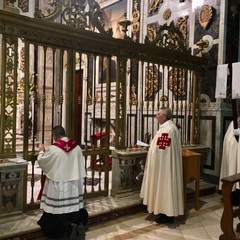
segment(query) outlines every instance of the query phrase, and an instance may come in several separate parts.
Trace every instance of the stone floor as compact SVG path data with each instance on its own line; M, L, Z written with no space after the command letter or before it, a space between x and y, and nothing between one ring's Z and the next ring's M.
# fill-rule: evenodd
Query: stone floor
M96 225L109 219L114 219L120 216L140 211L144 208L139 197L139 192L128 197L120 198L114 198L110 196L106 197L101 197L85 201L85 206L88 211L89 215L89 225ZM16 240L21 239L44 239L41 234L40 227L36 224L42 214L42 210L33 210L35 211L30 211L24 214L8 217L3 218L5 219L0 219L0 238L1 240L5 239L8 240L12 239Z
M213 240L218 239L222 232L220 228L220 223L223 207L221 195L214 193L210 195L200 197L199 200L200 209L195 211L193 198L188 199L186 205L188 210L186 216L176 218L174 223L168 225L156 224L154 220L156 216L147 213L146 208L141 204L141 200L138 193L127 197L122 198L104 197L84 201L90 217L86 233L86 240L121 240L130 239L143 240L152 239L175 240ZM42 235L39 227L36 223L42 214L41 210L35 210L22 215L6 218L0 220L0 240L7 240L45 239Z
M86 236L86 240L123 240L127 239L138 240L152 240L156 239L161 240L217 240L222 233L220 226L220 221L223 209L220 196L216 194L204 197L201 197L200 204L200 208L197 212L193 207L193 200L189 201L187 205L189 210L188 214L184 217L176 218L174 223L166 225L164 224L157 224L154 220L156 217L144 211L131 215L124 216L117 219L93 226L89 226Z
M200 210L194 210L194 203L193 199L187 201L187 206L188 212L185 217L180 217L176 218L174 223L166 225L162 224L158 224L153 220L157 217L149 213L143 208L129 214L121 216L116 213L115 218L103 219L99 218L98 222L92 223L87 227L86 240L123 240L127 239L142 240L153 239L172 240L213 240L218 239L222 232L220 228L220 222L223 209L223 205L221 199L221 195L216 194L200 197ZM12 239L16 240L25 239L44 239L37 224L36 223L41 214L41 210L33 211L23 215L0 220L0 239ZM103 198L92 201L86 201L86 208L88 209L90 216L90 220L105 214L113 212L117 209L124 209L124 208L138 205L140 200L137 194L127 198L120 198L118 199L110 197ZM235 221L233 225L237 225Z

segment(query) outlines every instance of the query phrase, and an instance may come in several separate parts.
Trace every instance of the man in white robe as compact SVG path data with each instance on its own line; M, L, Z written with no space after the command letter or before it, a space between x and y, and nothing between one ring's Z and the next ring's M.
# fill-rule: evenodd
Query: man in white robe
M64 237L65 233L70 234L73 224L77 225L81 223L84 225L87 223L88 214L83 205L83 179L86 175L84 160L81 149L73 139L68 139L65 135L65 129L61 126L57 126L52 129L52 134L55 141L53 145L50 146L46 152L43 146L39 147L38 163L45 175L46 176L43 189L40 195L41 202L39 207L45 211L38 223L41 227L44 234L51 237Z
M240 140L239 136L240 132L240 128L236 129L234 129L233 122L233 120L230 124L224 137L223 145L222 160L220 173L219 184L219 190L222 190L222 183L221 179L238 173L240 172L240 161L237 159L240 159ZM232 204L237 206L240 202L239 195L239 183L237 183L233 185L232 192ZM240 118L239 116L238 119L238 123L239 125ZM236 136L238 136L238 140L237 141ZM238 110L238 115L239 113L239 108Z
M231 122L224 137L223 146L222 159L220 175L219 189L221 190L222 188L222 184L221 179L223 178L237 173L237 164L238 146L238 142L235 137L234 134L233 122ZM235 184L232 190L236 190L236 186Z
M143 204L148 206L147 207L148 212L159 216L156 220L157 223L170 223L174 221L174 217L181 215L184 215L184 200L183 181L182 158L181 144L179 131L175 123L171 119L171 110L168 108L161 108L156 116L160 125L160 128L153 139L149 149L146 162L140 196L143 200Z

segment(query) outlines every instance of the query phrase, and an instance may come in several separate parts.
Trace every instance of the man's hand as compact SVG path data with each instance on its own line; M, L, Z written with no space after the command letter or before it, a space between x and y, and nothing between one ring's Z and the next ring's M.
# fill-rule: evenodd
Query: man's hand
M45 152L45 149L44 144L39 144L39 152L42 152L40 151Z

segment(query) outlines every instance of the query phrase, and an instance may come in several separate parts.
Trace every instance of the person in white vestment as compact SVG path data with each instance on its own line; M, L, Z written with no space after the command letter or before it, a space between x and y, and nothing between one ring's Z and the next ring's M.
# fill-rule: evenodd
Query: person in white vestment
M180 137L179 130L174 122L171 120L172 116L171 109L163 107L157 113L156 117L160 125L161 126L151 142L146 161L144 172L143 180L140 193L140 197L143 198L143 204L147 206L148 213L152 213L159 216L154 220L158 223L172 223L177 216L184 215L184 200L183 181L182 158L181 142Z
M49 237L55 237L58 239L67 235L69 236L73 230L73 226L86 225L88 220L88 213L84 207L83 198L83 185L84 177L86 177L86 171L82 151L79 145L77 145L76 141L65 136L65 129L61 126L55 126L52 131L52 135L55 143L47 148L46 152L44 146L40 146L39 149L38 163L46 177L42 191L40 194L40 207L44 212L39 221L38 222L44 234Z
M219 190L222 190L222 183L221 179L225 177L226 177L239 173L240 171L240 160L240 137L239 139L240 132L240 128L236 129L234 129L233 122L233 120L229 125L224 137L223 146L222 159L220 172L219 185ZM233 185L232 192L232 204L237 206L240 202L239 195L239 183L237 183ZM240 124L240 117L238 117L238 127ZM238 108L238 114L239 116L239 112L240 108ZM237 140L236 136L238 136L239 140Z

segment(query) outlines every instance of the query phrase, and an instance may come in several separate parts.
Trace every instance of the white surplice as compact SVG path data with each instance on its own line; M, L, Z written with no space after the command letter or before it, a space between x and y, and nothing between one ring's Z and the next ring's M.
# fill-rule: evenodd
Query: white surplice
M40 204L40 208L44 210L45 212L53 214L63 214L67 213L76 212L83 207L83 178L86 177L86 173L84 161L81 148L77 146L69 152L66 152L57 146L51 145L48 149L44 154L40 154L38 158L38 163L47 177L44 185L43 192ZM60 140L68 141L68 138L65 137Z
M165 214L168 216L176 216L184 214L184 202L183 183L182 160L182 154L180 136L178 129L173 121L169 120L160 126L160 128L152 141L148 152L140 195L143 200L143 204L147 206L148 213L160 214L159 213Z

